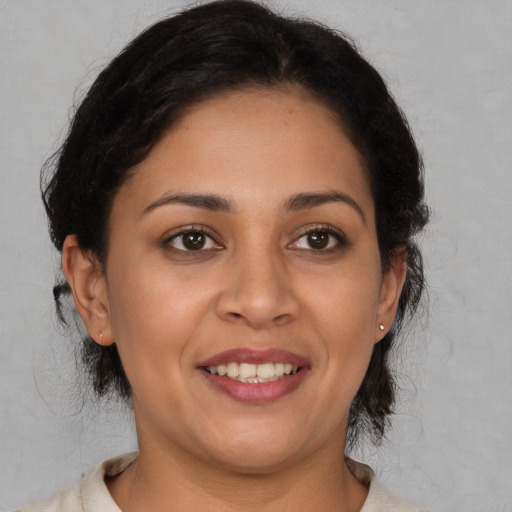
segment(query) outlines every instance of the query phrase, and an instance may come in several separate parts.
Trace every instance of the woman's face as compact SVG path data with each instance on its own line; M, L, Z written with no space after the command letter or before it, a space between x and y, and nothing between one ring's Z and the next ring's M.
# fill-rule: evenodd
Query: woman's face
M360 156L331 112L296 87L277 90L245 90L220 95L192 107L164 136L116 194L111 215L108 257L104 274L104 295L107 323L88 327L104 334L103 343L115 342L131 385L140 446L155 447L241 471L268 471L324 453L343 453L350 404L365 374L374 344L383 337L378 325L391 326L404 267L393 266L389 273L382 275L375 228L374 205Z

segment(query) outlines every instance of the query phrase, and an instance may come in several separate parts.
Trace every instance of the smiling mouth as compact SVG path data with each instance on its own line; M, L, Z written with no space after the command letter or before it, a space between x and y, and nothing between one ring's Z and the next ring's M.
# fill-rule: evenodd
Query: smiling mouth
M296 374L301 370L301 366L295 366L291 364L279 362L273 363L272 362L257 364L230 362L229 363L203 367L205 371L212 375L217 375L232 380L240 382L256 384L263 383L272 382L286 378Z

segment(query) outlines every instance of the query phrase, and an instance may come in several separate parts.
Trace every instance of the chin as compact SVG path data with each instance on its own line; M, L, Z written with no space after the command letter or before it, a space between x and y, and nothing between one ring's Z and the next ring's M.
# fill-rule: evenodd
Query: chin
M307 455L308 450L303 445L303 439L298 439L290 432L282 431L277 434L275 430L264 433L262 428L253 427L245 431L239 431L226 442L218 443L215 450L209 453L218 465L224 466L227 470L242 474L264 474L279 471L291 465Z
M216 458L216 463L231 472L243 475L262 475L274 473L283 470L292 465L296 457L277 450L273 452L265 451L263 454L261 450L256 449L251 452L240 453L235 457L231 457L225 453Z

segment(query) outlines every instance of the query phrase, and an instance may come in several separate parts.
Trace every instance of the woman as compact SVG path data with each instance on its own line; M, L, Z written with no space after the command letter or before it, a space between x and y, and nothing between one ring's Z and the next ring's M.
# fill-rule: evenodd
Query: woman
M61 252L65 282L53 290L58 304L69 290L89 334L83 345L84 361L99 396L114 392L133 402L140 451L107 461L81 483L50 501L23 510L293 510L338 511L419 510L387 495L369 468L343 456L363 434L378 442L385 433L394 400L394 383L387 358L406 315L414 313L424 286L421 259L413 239L429 217L424 204L421 161L407 124L380 77L345 38L314 23L283 18L254 3L236 0L206 4L160 22L136 38L99 76L77 112L67 138L44 180L43 197L50 221L51 240Z

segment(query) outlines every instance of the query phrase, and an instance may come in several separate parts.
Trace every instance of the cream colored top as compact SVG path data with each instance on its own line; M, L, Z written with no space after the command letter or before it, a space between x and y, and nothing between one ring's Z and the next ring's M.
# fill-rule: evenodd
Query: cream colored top
M87 476L78 484L60 493L52 499L20 509L16 512L122 512L111 496L104 481L105 476L115 476L128 467L137 458L137 453L135 452L110 459L97 466L91 475ZM351 471L361 482L370 484L369 493L361 512L425 512L396 498L390 496L379 483L373 471L366 465L347 459L348 465Z

